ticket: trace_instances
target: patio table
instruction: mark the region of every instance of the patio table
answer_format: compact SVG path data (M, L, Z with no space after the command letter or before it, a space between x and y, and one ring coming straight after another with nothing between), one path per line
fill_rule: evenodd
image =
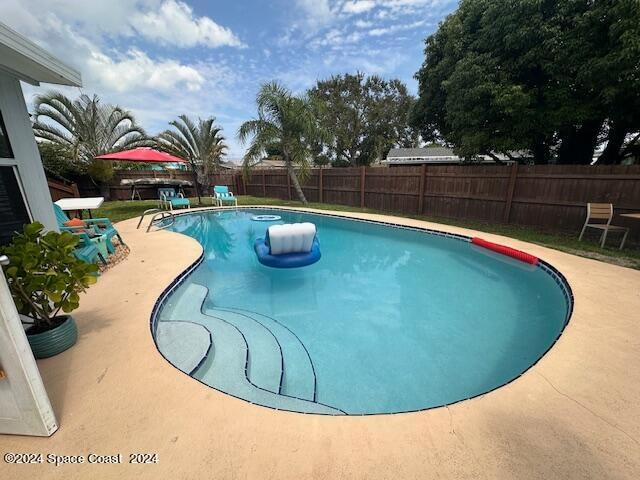
M640 220L640 212L635 213L621 214L620 215L621 217L625 217L634 219L639 220Z
M77 211L81 219L82 217L82 211L87 209L90 218L92 219L91 210L99 208L104 203L104 197L83 197L79 198L67 198L61 199L55 202L63 211Z

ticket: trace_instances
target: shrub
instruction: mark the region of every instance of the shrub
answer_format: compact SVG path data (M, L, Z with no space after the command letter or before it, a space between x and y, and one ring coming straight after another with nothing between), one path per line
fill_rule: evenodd
M56 326L54 319L60 312L69 313L79 307L79 293L84 292L86 288L97 281L98 265L85 263L74 256L73 252L79 240L76 236L69 232L60 233L52 231L43 233L44 226L36 222L25 226L23 233L16 233L11 244L4 249L3 253L9 257L10 262L5 272L10 290L19 313L33 318L35 329L43 331Z

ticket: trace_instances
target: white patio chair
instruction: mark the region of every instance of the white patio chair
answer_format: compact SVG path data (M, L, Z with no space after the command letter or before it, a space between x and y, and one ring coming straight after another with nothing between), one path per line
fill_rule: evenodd
M629 233L629 228L619 226L611 225L611 222L613 218L613 204L609 203L587 203L587 214L585 222L578 240L582 241L583 236L587 228L592 228L601 230L600 245L602 249L606 241L607 235L610 231L617 232L624 232L619 248L622 249ZM595 223L589 223L593 220L599 221Z

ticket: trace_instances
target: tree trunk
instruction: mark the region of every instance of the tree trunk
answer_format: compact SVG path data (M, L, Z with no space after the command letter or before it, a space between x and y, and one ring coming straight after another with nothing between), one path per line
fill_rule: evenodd
M541 135L537 135L533 140L532 151L534 158L534 164L549 164L549 149L545 142L545 138Z
M193 163L191 166L194 180L194 185L195 191L198 201L198 206L202 206L201 194L198 181L198 176L196 167Z
M603 152L597 161L597 164L602 165L608 165L619 164L622 158L621 149L627 134L627 127L618 122L612 122L609 129L607 144Z
M637 145L637 144L640 139L640 133L638 133L628 142L626 142L626 144L620 153L620 160L622 161L627 153L630 153L633 148L638 146Z
M301 187L297 176L294 168L290 161L287 161L286 164L288 173L297 195L299 199L305 206L308 202Z
M575 164L576 162L574 157L577 141L576 142L577 132L575 127L571 127L567 129L563 129L559 132L560 144L557 153L559 164Z
M593 155L598 138L603 122L602 120L593 120L587 122L578 128L572 128L566 132L563 136L561 145L558 151L558 164L590 165L593 161Z
M503 165L505 164L499 157L492 152L490 151L486 151L482 153L490 157L496 164Z
M107 201L111 200L111 196L110 194L111 192L110 185L109 185L105 183L100 183L99 185L100 195Z

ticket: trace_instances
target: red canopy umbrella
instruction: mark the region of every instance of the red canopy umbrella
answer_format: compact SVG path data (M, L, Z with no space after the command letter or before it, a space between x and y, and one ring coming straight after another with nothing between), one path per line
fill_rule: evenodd
M94 158L99 159L118 161L153 163L188 163L185 159L171 155L167 153L159 151L149 147L140 147L134 149L101 155Z
M148 147L140 147L134 149L101 155L94 158L98 159L131 162L152 163L189 163L185 159ZM126 179L121 180L121 184L125 184L125 180L132 188L131 201L137 196L141 200L140 192L137 189L138 186L147 186L152 185L156 186L167 185L181 185L174 179L142 178L130 182Z

